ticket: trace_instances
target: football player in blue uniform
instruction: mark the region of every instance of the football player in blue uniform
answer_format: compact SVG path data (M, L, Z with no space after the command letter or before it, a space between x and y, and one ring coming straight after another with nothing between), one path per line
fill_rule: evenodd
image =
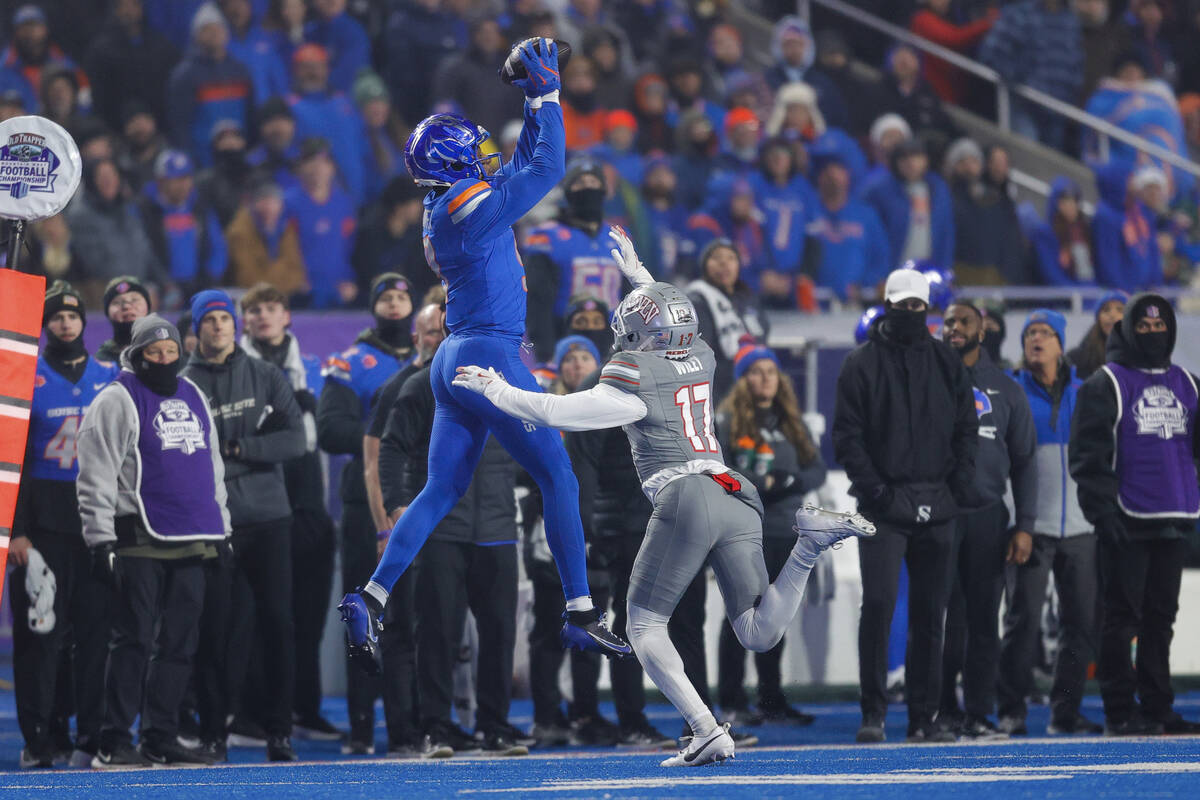
M607 184L602 164L585 158L571 167L562 183L565 205L559 220L536 226L527 236L523 250L528 289L527 331L539 361L548 361L553 354L556 342L567 333L560 325L573 297L591 296L614 308L621 296L623 276L611 255L610 226L603 219Z
M57 280L46 293L43 315L48 345L37 360L24 474L20 485L9 558L17 568L8 581L13 612L13 667L18 722L26 744L20 758L21 768L48 767L72 753L68 720L59 716L55 703L61 651L74 645L74 687L68 690L76 699L78 736L75 749L89 753L85 758L71 760L72 766L87 765L95 754L101 721L104 667L108 646L108 590L91 575L88 552L84 544L75 489L77 475L76 436L82 416L97 394L117 376L118 366L89 357L82 338L86 317L81 296L67 283Z
M340 605L350 656L370 672L379 671L378 622L393 584L410 565L436 524L449 512L467 488L490 431L536 481L542 491L548 541L563 583L566 607L563 645L619 656L632 655L629 645L609 631L589 596L582 526L578 506L578 486L559 434L550 428L523 423L499 411L481 396L452 384L458 366L483 363L503 372L512 384L537 392L536 382L519 357L526 316L526 280L511 227L565 176L565 133L559 98L558 45L545 38L520 44L517 53L527 73L513 82L525 91L524 126L511 162L495 170L478 147L490 134L458 115L436 114L420 122L406 143L406 167L418 184L433 187L424 201L424 240L427 260L447 288L447 337L432 362L432 381L436 403L426 485L397 522L373 578L362 590L347 594Z

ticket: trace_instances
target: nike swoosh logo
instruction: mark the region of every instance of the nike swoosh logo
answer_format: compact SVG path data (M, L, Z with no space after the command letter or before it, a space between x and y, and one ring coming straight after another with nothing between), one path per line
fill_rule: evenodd
M987 389L984 391L988 394L1000 394L1000 390Z
M97 383L93 384L93 390L98 391L102 389L109 384L106 382L101 383Z

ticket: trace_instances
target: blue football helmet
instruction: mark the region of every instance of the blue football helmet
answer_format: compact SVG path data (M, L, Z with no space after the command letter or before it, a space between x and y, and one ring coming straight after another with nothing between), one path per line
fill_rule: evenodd
M875 320L883 314L885 310L882 305L877 305L869 308L864 312L856 327L854 336L856 344L861 344L868 340L871 327Z
M902 265L902 269L913 269L922 273L929 282L929 308L934 309L945 310L953 301L956 293L954 282L955 275L953 269L948 268L944 269L940 268L929 259L908 260Z
M477 148L491 136L484 128L457 114L443 113L430 116L419 123L408 138L405 148L405 166L417 185L424 186L445 187L463 179L485 180L489 177L485 166L489 160L501 158L499 154L482 155Z

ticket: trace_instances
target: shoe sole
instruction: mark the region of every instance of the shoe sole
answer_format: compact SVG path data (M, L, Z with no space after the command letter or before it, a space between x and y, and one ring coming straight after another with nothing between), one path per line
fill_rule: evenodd
M800 519L804 516L816 517L833 521L850 528L854 537L863 538L874 536L876 532L876 526L860 514L852 512L842 512L830 511L807 502L797 513L794 528L796 532L811 530L800 527Z
M735 756L736 745L726 732L726 736L719 736L706 743L691 761L684 760L685 754L681 753L661 763L661 766L670 768L679 767L700 767L718 764Z
M560 632L560 642L565 650L577 650L581 652L591 652L598 653L611 659L622 659L634 657L632 647L626 644L624 650L618 650L593 635L584 629L572 626L583 632L591 643L590 645L569 638L564 634Z

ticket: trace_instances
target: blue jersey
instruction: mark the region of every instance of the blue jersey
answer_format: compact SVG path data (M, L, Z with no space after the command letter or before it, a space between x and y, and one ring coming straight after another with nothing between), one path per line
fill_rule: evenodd
M76 455L76 435L84 414L99 392L113 380L121 370L116 364L89 358L78 383L73 384L47 364L42 356L37 361L34 392L31 405L29 434L31 458L26 470L31 477L44 480L73 481L79 476Z
M356 220L354 203L348 195L335 185L325 203L320 204L300 186L285 194L286 215L295 220L311 290L311 306L318 309L336 307L342 303L336 286L342 282L356 282L356 276L351 265Z
M587 295L606 303L610 309L615 309L620 302L623 274L611 254L614 244L609 235L611 228L608 224L602 224L594 237L584 231L559 222L549 222L535 227L526 238L525 254L538 253L546 255L559 269L559 286L554 305L554 316L562 318L571 297L580 294Z
M322 372L323 380L341 383L350 388L360 400L362 420L368 419L376 393L394 374L408 365L412 359L401 360L364 341L360 341L339 355L331 356ZM323 383L313 393L318 393Z
M546 102L536 111L526 104L524 125L513 159L486 180L461 179L444 192L431 192L424 201L423 235L426 259L447 288L447 327L454 334L485 333L519 339L525 332L526 294L525 274L511 227L564 177L565 139L561 108L555 102Z
M817 195L811 185L803 176L797 175L782 187L767 179L759 172L753 172L749 178L757 204L764 214L764 222L769 246L773 254L774 269L787 273L796 273L799 269L804 258L806 229L815 216L817 204Z

